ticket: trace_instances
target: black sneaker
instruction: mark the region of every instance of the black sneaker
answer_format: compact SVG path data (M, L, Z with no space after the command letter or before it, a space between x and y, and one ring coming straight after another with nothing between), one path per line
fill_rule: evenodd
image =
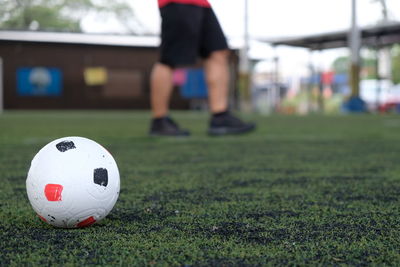
M256 125L253 123L247 123L234 116L228 112L223 113L225 114L215 116L215 115L211 118L210 125L208 132L209 135L216 136L232 134L240 134L247 133L255 129Z
M149 135L152 136L189 136L190 134L189 130L180 129L178 125L170 118L169 117L165 117L163 118L153 119L152 121L150 130Z

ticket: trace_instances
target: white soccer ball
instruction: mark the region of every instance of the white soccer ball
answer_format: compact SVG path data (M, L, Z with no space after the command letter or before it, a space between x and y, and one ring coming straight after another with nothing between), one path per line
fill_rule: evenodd
M81 137L65 137L53 141L46 145L36 154L31 163L26 182L28 198L34 210L42 220L56 227L69 228L76 228L88 226L103 219L112 209L118 199L120 188L120 178L117 165L113 157L104 147L89 139Z

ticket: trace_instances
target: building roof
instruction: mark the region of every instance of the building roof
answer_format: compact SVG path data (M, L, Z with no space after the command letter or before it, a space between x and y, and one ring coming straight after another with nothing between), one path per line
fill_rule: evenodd
M0 41L28 42L45 43L53 43L76 44L97 45L114 46L137 47L143 47L154 48L159 46L160 42L160 37L155 35L149 36L119 35L111 34L98 34L78 33L56 32L25 31L6 31L0 30ZM230 48L235 50L240 49L243 45L243 41L240 39L229 38L228 40Z
M48 32L26 31L0 31L0 41L12 41L27 42L50 43L84 44L93 45L119 46L136 47L158 47L160 40L158 36L144 36L122 35L100 34L71 33L61 32Z
M307 48L313 50L319 50L335 48L348 47L348 39L349 31L344 30L335 32L325 33L314 35L291 38L286 38L271 40L261 40L275 46L279 45L283 45ZM382 46L400 43L400 23L389 23L389 24L374 26L361 29L362 45L367 46Z

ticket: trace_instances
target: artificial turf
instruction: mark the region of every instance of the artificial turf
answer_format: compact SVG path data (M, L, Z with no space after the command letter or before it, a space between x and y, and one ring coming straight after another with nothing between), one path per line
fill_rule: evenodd
M258 122L256 133L234 137L212 138L206 135L207 115L202 113L174 113L174 117L183 125L192 130L192 137L183 139L147 137L149 115L145 112L76 112L7 112L0 116L0 266L78 266L87 265L132 266L155 265L166 266L309 265L400 265L400 117L395 115L287 116L243 116ZM119 166L121 177L121 192L119 200L107 218L91 227L80 229L56 229L42 222L33 211L26 196L25 181L30 161L40 148L52 140L64 136L82 136L93 139L106 147L114 156Z

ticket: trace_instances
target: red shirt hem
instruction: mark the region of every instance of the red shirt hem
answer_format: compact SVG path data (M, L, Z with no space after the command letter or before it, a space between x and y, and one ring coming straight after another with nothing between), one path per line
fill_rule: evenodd
M207 8L211 7L210 3L206 0L158 0L158 4L160 8L166 5L171 3L188 4L204 7L208 7Z

